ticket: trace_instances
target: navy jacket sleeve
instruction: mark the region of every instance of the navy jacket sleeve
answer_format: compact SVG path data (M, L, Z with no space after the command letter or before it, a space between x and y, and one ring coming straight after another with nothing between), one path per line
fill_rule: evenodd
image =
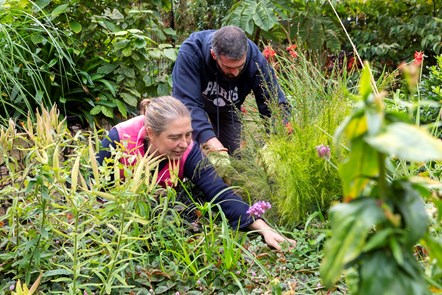
M172 73L173 83L173 96L182 101L187 106L191 113L194 138L197 142L203 143L216 136L209 121L205 109L202 95L200 75L204 72L204 58L201 51L194 42L189 40L181 45Z
M119 142L119 135L117 129L113 128L109 131L109 133L106 137L105 136L101 142L101 148L96 157L99 164L102 165L103 162L105 158L111 158L111 154L110 147L116 148L116 142Z
M232 228L237 228L244 229L254 221L250 215L246 213L250 206L239 196L232 191L224 182L216 173L213 167L207 160L207 163L198 145L195 144L188 156L185 163L184 172L184 176L188 178L203 191L207 199L206 201L214 201L214 203L219 204L223 212L228 219Z

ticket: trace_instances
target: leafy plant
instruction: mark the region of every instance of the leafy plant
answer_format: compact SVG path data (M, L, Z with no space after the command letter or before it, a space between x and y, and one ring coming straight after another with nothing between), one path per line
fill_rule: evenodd
M421 268L412 254L412 247L421 240L428 240L428 220L423 199L430 200L430 193L424 182L405 177L392 179L388 168L392 160L397 159L414 162L424 162L442 158L442 144L423 129L410 124L407 118L397 112L385 110L383 101L385 94L376 92L368 64L366 64L361 77L358 94L352 98L359 103L351 115L346 118L335 133L335 140L347 139L350 150L348 157L339 163L339 171L343 186L345 202L332 207L330 214L331 230L333 234L326 243L324 251L324 258L321 268L321 276L327 288L331 288L344 269L352 267L356 269L358 278L357 283L353 290L359 294L397 293L406 294L425 294L429 293ZM431 238L427 249L436 256L442 246Z
M173 189L165 190L156 187L157 159L148 155L131 168L123 167L119 160L125 154L118 148L113 151L114 159L105 162L103 166L98 166L95 159L100 137L104 136L101 131L70 133L65 120L61 120L55 106L49 111L37 111L35 123L30 117L19 129L12 119L8 127L0 127L0 164L7 170L0 179L0 204L7 209L0 216L0 294L8 294L19 281L29 287L43 271L38 291L65 294L111 294L121 292L136 292L146 294L166 292L204 292L261 293L272 288L271 282L276 276L283 283L297 277L296 272L291 276L284 271L283 255L293 263L299 260L298 254L287 249L277 253L272 252L258 235L231 229L221 211L213 206L213 202L190 204L202 213L197 220L191 221L185 220L182 211L188 205L178 200ZM301 276L306 282L298 287L299 290L311 290L317 281L312 272ZM319 260L317 255L311 258L312 265L304 268L317 267ZM289 290L289 285L281 285L280 290ZM302 251L309 251L307 242ZM291 236L292 232L287 230L284 235ZM121 173L125 174L125 181L121 180ZM312 231L312 239L318 233Z
M0 116L5 124L9 118L19 118L24 120L28 114L35 119L34 110L42 106L49 109L55 103L63 101L72 95L73 84L76 88L80 83L79 74L75 67L72 54L65 42L69 37L57 28L45 13L31 2L25 1L6 1L0 5L0 20L2 24L0 28L0 67L1 71L0 80L0 101L1 105ZM72 114L71 109L64 108L64 116Z
M78 96L71 99L68 103L83 112L78 115L82 117L89 113L93 119L99 122L98 118L103 118L112 124L137 113L137 105L141 98L169 94L172 84L170 73L171 66L175 59L177 50L171 44L176 36L174 30L164 26L159 10L165 13L171 10L170 3L133 3L129 1L80 1L76 0L65 4L60 4L56 1L43 2L39 4L52 16L54 22L59 23L61 27L74 37L75 42L69 43L75 55L75 63L81 74L82 84L82 89L78 89ZM93 122L89 116L88 121L89 125L93 126Z
M311 64L300 51L297 58L283 52L278 52L274 57L273 64L278 76L278 81L290 104L291 114L289 121L291 128L289 133L283 123L284 119L279 106L273 106L274 113L271 121L262 125L262 120L254 109L252 100L246 102L244 118L244 139L239 160L232 160L232 165L237 170L229 175L233 182L246 190L251 197L252 201L263 200L270 200L276 210L271 210L278 219L281 224L290 225L297 224L305 220L308 215L316 211L326 212L332 202L342 197L341 185L337 171L317 156L316 146L329 143L333 140L331 135L349 110L351 105L349 101L345 99L340 86L344 82L343 78L338 76L329 79L335 79L336 84L328 85L326 77ZM334 153L332 160L337 160Z

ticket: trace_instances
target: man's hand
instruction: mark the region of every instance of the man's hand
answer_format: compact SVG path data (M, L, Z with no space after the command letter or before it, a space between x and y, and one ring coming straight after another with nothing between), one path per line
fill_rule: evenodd
M231 167L230 156L228 153L226 148L221 144L217 138L212 138L207 142L201 145L201 147L204 153L214 167L220 177L224 178ZM211 145L210 142L218 147Z
M227 150L223 145L218 139L217 137L214 137L210 139L205 143L204 142L203 147L205 146L207 147L209 151L214 151Z

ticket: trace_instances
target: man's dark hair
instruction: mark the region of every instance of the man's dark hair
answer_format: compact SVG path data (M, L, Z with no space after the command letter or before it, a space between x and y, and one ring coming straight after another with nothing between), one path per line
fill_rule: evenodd
M234 26L224 26L215 32L211 43L212 49L217 57L223 55L231 59L238 60L242 58L247 51L248 47L248 41L247 37L245 33L241 28Z

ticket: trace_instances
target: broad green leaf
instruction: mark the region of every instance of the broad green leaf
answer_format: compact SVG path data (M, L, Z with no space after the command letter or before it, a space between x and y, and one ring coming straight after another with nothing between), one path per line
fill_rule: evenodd
M125 40L121 40L115 43L114 46L115 50L120 50L125 48L130 44L130 40L124 39Z
M157 87L157 91L158 95L168 95L169 92L170 94L170 88L168 84L169 83L159 83Z
M147 43L145 39L141 38L137 38L134 42L135 47L139 49L142 49L146 47L147 45Z
M330 239L326 242L324 250L324 259L322 263L320 273L326 287L329 288L334 284L341 274L346 264L351 262L359 256L366 243L366 239L369 233L375 225L384 222L385 216L383 212L377 204L375 199L369 198L359 198L349 203L337 205L331 208L330 213L331 229L332 235Z
M136 75L135 70L132 68L126 66L122 66L121 68L123 72L124 75L129 78L133 78L134 79Z
M122 52L123 56L127 57L131 56L132 52L132 48L131 47L127 47L123 49Z
M396 263L402 266L404 263L404 259L401 246L400 245L396 237L391 237L390 242L390 248L395 259Z
M435 160L442 160L442 144L441 140L433 137L425 130L419 127L412 125L398 122L387 125L385 132L384 132L376 136L368 137L365 139L367 143L377 150L390 156L409 161L419 162L423 162Z
M402 294L406 295L425 294L430 294L424 280L419 266L414 258L410 253L404 252L404 265L400 267L390 252L385 249L382 249L366 255L359 265L359 289L357 294L362 295L387 294Z
M119 111L124 118L127 118L127 108L125 104L120 100L116 99L118 100L115 100L115 104L116 104Z
M82 26L79 22L75 21L73 21L69 23L69 25L72 31L77 34L81 32L82 30Z
M116 25L112 22L110 21L105 20L97 22L106 29L112 31L110 32L119 33L121 32L121 29ZM126 31L123 32L126 33Z
M162 30L165 31L163 32L169 35L174 36L176 35L176 31L171 28L166 28Z
M94 107L90 110L90 114L94 116L99 114L100 112L101 114L102 106L100 105L98 105Z
M351 116L346 117L342 123L338 127L335 132L334 137L335 142L339 142L344 135L344 139L350 141L365 134L368 128L366 118L363 109L355 111Z
M250 35L253 34L253 33L255 29L255 25L252 19L247 19L249 20L245 20L242 24L241 22L241 25L245 31L249 33Z
M365 65L362 70L359 87L359 93L363 101L367 100L367 99L372 92L370 69L368 63L365 63Z
M148 50L148 54L155 59L157 59L161 58L161 51L159 49L156 48Z
M436 238L427 233L423 239L424 245L428 248L430 256L431 257L436 260L437 263L439 268L442 269L442 237Z
M407 181L395 181L392 186L393 190L392 199L397 207L403 218L404 224L406 231L404 243L406 247L411 247L421 239L426 233L428 225L428 217L426 212L425 205L419 193L413 188L411 183Z
M174 47L170 44L164 43L160 44L158 46L159 49L163 50L167 48L172 48Z
M125 92L120 93L120 95L128 105L136 107L138 103L138 99L134 96L129 93Z
M364 252L368 252L373 250L379 248L386 246L388 243L388 237L393 235L397 232L396 231L395 229L390 227L391 228L386 228L381 230L377 230L369 239L362 250Z
M163 52L166 57L172 61L175 61L177 57L177 53L175 49L171 48L168 48L163 51Z
M101 66L97 69L97 73L108 74L114 71L118 66L118 64L111 64L107 63Z
M359 196L369 182L374 178L378 176L379 172L378 159L379 155L378 152L364 142L356 139L353 142L351 146L351 151L347 160L339 165L339 174L342 182L344 195L347 198L354 198Z
M113 118L114 116L113 109L106 106L102 106L102 113L106 116L110 118Z
M274 14L274 11L268 7L264 5L266 3L260 1L256 7L254 12L252 15L253 20L257 26L261 28L262 30L267 31L269 30L278 23L278 21Z
M54 18L63 13L65 13L69 6L69 4L62 4L60 5L55 8L54 9L51 13L51 16Z
M384 124L384 116L382 112L378 112L373 108L368 108L365 113L366 117L367 126L367 130L369 135L375 135L379 133L381 129Z
M112 85L110 81L103 79L101 79L96 82L100 82L106 86L107 88L112 94L114 97L116 94L116 88Z
M114 33L116 37L117 36L121 36L120 37L128 35L128 31L126 30L122 30L118 31ZM127 40L128 42L130 41L128 40Z

